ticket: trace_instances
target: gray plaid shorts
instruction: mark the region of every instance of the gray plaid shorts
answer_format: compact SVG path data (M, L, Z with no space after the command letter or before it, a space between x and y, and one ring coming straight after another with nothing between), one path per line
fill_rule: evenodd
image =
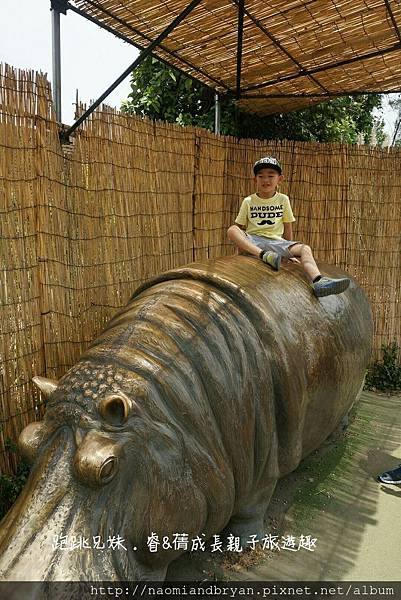
M282 239L278 239L268 238L264 236L252 235L246 233L247 238L255 245L262 250L269 251L274 251L279 255L284 258L291 258L291 254L289 252L289 248L293 245L300 243L301 242L295 241Z

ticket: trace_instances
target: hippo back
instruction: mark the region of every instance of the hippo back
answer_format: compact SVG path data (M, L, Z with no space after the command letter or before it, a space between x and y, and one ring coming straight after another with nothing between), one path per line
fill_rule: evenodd
M259 478L269 451L272 464L276 462L279 477L293 470L302 458L320 445L337 426L360 392L371 351L372 331L371 309L363 292L353 278L347 291L340 295L316 299L298 264L289 264L276 273L254 258L237 256L194 263L185 267L172 270L150 280L138 288L125 308L113 318L88 353L100 352L104 342L110 353L110 339L116 339L113 352L133 364L139 349L163 367L156 377L170 369L178 375L183 387L200 389L200 393L175 394L174 414L191 415L193 422L187 424L191 430L200 429L197 435L216 435L239 475L243 470L243 464L255 466L254 480ZM345 274L333 266L321 266L322 274L340 278ZM204 414L197 414L196 402L203 404ZM184 398L193 395L190 407L184 405ZM277 452L270 449L277 441Z

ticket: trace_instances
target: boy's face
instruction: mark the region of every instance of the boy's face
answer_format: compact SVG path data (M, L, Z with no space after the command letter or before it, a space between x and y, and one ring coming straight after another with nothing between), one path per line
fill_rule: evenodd
M269 167L267 167L260 170L255 177L254 180L256 187L256 191L260 197L265 198L270 198L275 194L277 185L283 180L283 176L279 174L276 170Z

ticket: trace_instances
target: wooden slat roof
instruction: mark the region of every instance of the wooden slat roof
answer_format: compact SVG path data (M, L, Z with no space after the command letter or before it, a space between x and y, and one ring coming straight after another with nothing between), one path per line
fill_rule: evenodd
M236 94L238 66L237 56L241 55L240 104L243 109L262 114L289 111L339 95L356 93L401 91L401 1L395 0L244 0L242 53L238 44L238 17L241 0L203 0L152 53L156 56L222 93ZM71 0L72 4L101 25L140 48L146 48L188 5L190 0Z

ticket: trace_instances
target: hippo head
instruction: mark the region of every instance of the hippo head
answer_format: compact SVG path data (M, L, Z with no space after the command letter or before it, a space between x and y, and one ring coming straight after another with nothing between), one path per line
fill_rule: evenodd
M189 445L193 454L196 444L184 434L161 401L161 392L141 375L112 364L95 364L85 359L71 369L58 383L35 377L35 382L47 397L47 411L44 421L29 424L20 435L20 447L33 464L29 480L20 497L3 522L0 544L0 575L5 580L132 580L164 578L168 563L183 551L163 547L162 540L166 535L171 542L175 533L187 533L190 537L225 524L210 523L207 508L209 499L199 483L203 477L195 470L215 472L215 466L200 459L195 467L188 461ZM156 534L160 542L157 552L150 552L147 537Z

